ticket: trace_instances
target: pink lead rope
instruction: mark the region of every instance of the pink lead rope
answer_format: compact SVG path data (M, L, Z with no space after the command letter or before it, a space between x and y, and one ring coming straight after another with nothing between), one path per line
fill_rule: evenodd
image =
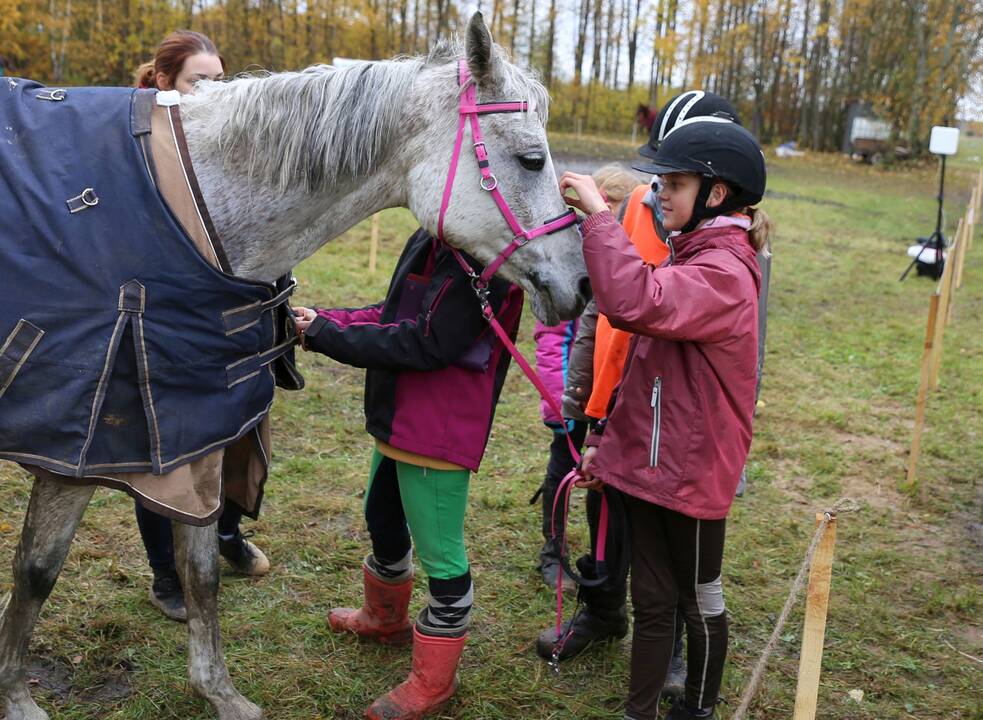
M444 243L444 220L449 204L463 144L466 126L470 124L474 150L481 176L480 185L494 200L514 236L509 245L478 275L456 248L449 246L456 260L472 281L472 285L481 305L482 313L499 339L556 415L562 419L562 411L555 399L500 325L490 305L488 283L502 265L517 250L535 238L566 228L576 223L576 214L572 209L532 230L525 230L515 217L499 189L497 179L491 170L487 150L480 131L479 114L528 112L529 108L526 101L477 103L477 92L466 62L462 58L459 62L459 83L462 88L456 139L440 206L437 228L437 238ZM566 523L570 496L580 471L576 467L562 479L554 499L552 536L556 539L558 534L555 518L562 495L564 512L559 533L561 553L566 544ZM556 644L551 665L559 673L559 653L566 638L561 639L563 606L562 587L563 572L559 572L557 580L556 595ZM596 557L598 564L604 563L605 556L609 513L606 497L602 494ZM571 455L579 466L581 456L564 424L564 430Z

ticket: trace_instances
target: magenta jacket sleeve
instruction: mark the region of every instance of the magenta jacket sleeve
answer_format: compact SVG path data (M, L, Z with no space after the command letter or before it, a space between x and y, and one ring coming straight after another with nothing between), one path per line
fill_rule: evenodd
M362 308L336 308L330 309L316 308L317 314L333 322L340 327L345 327L353 323L379 323L383 306L382 302Z
M623 229L609 211L592 215L582 225L584 254L593 290L600 312L607 316L612 326L633 333L684 341L713 342L723 340L731 335L744 308L744 295L736 268L742 263L725 248L710 248L688 259L685 264L655 267L644 262Z

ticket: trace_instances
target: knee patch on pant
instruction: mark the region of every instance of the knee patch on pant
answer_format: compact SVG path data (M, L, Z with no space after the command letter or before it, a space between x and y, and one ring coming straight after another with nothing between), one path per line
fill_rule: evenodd
M696 598L700 613L705 618L719 616L725 612L725 605L722 587L722 579L719 575L714 579L707 583L701 583L696 585Z

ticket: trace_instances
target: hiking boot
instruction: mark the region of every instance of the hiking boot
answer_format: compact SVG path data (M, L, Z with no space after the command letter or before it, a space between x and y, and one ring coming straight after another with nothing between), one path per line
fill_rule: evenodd
M387 581L377 576L366 561L363 565L363 578L364 596L363 605L360 609L338 608L330 610L329 625L334 632L351 632L365 639L387 645L404 645L412 641L412 625L407 617L413 586L413 575L410 570L404 577Z
M691 708L681 699L677 699L666 717L666 720L714 720L717 718L714 705L709 708L699 709Z
M269 561L263 552L247 539L252 536L252 530L244 533L237 530L235 535L227 540L219 536L219 551L222 557L226 559L236 573L249 576L264 576L269 572L270 566Z
M593 613L587 605L571 620L562 624L561 638L564 638L558 657L561 661L575 657L592 645L597 643L610 642L623 639L628 632L627 608L622 606L619 612L609 616L603 616ZM542 631L537 641L537 655L551 661L557 642L555 627L551 627Z
M573 593L577 587L576 583L562 567L559 555L556 551L555 544L552 540L548 540L540 552L540 559L539 568L545 585L555 592L558 574L562 573L562 592L567 593Z
M178 576L174 567L165 570L153 569L154 578L149 595L150 602L155 607L167 618L180 622L187 622L187 614L182 587Z

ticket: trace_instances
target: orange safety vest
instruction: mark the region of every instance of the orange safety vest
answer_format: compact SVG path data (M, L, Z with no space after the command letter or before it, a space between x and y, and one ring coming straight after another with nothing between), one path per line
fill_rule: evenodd
M628 349L631 333L613 328L604 314L598 314L595 337L592 393L585 410L588 416L598 418L606 416L611 393L620 380ZM641 202L651 186L642 184L634 190L629 198L622 225L643 260L648 264L659 265L669 254L669 248L658 236L655 229L653 210Z

